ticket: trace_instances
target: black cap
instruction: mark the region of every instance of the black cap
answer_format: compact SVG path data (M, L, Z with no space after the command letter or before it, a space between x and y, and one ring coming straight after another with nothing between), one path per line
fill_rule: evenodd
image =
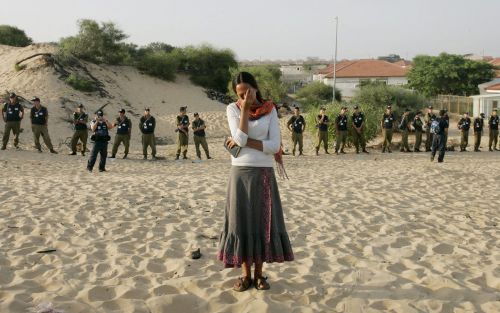
M438 112L440 113L438 114L442 116L446 114L446 110L442 109Z
M405 112L410 112L410 110L411 109L407 108L406 107Z
M143 110L148 111L150 111L150 109L151 108L147 107Z
M185 111L187 108L187 106L181 106L179 110L181 111Z
M83 104L80 103L78 106L78 108L84 108Z
M359 109L359 107L360 106L356 105L355 104L354 109Z
M194 116L198 116L200 115L196 112L195 111Z
M469 115L469 112L468 112L463 113Z
M480 116L483 117L486 115L484 113L480 113Z
M498 111L498 109L496 108L494 108L493 111Z
M33 102L40 102L40 99L38 97L34 97L30 100Z
M416 112L416 115L418 115L422 113L420 110Z
M96 112L97 115L102 117L104 115L103 111L100 110Z
M301 109L297 106L294 106L294 109L300 110Z
M10 92L9 98L12 98L10 99L15 98L17 97L17 96L13 91L11 94Z
M126 112L125 109L123 109L123 108L119 110L119 113L125 113Z

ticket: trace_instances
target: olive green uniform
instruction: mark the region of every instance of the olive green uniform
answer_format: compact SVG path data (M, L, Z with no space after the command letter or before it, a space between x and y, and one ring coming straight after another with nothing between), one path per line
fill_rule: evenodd
M403 151L410 152L409 141L408 143L409 131L410 122L409 120L409 116L404 116L403 114L401 122L399 126L400 130L401 130L402 140L400 151L403 152Z
M336 141L335 152L338 153L339 151L344 154L345 143L346 145L347 138L348 124L347 126L348 120L347 115L343 114L341 114L336 118L335 122L336 128Z
M478 117L474 119L474 136L475 138L474 151L478 152L480 147L481 139L483 131L484 123L483 119L479 117Z
M18 148L19 140L19 136L21 129L21 121L24 116L24 109L22 105L21 106L18 102L14 104L9 103L5 103L2 110L2 114L4 115L5 124L4 128L4 132L2 140L2 149L5 149L8 143L10 136L11 131L14 136L14 146Z
M148 115L150 116L142 116L140 120L139 127L141 131L142 135L142 139L143 155L146 160L147 154L148 147L151 147L151 154L153 158L156 158L156 146L155 135L154 133L156 124L154 116Z
M193 139L195 144L196 154L199 159L201 159L201 155L200 144L203 149L206 155L207 159L210 159L209 150L208 145L206 139L206 134L204 129L201 129L193 132ZM192 126L193 130L198 128L202 128L205 126L205 122L200 118L197 119L199 120L194 120Z
M353 129L353 139L354 145L356 149L356 153L359 153L359 149L361 146L362 151L366 152L366 142L364 134L364 128L365 118L363 113L359 112L358 114L354 113L353 113L352 117ZM359 133L358 131L359 128Z
M324 115L324 117L322 121L321 119L321 115L318 115L316 120L317 122L318 133L317 136L317 143L315 148L316 152L317 155L322 142L324 147L325 153L329 154L328 153L328 128L329 120L327 115Z
M54 151L48 131L47 123L48 121L48 111L46 107L40 106L37 110L36 106L33 106L30 111L30 115L32 126L32 131L33 133L35 146L37 150L41 151L40 136L42 136L45 144L49 149L50 151Z
M119 116L116 120L115 124L117 127L117 134L116 134L112 149L112 157L116 157L115 156L121 143L125 144L124 145L124 154L125 158L128 155L129 151L131 134L132 124L131 120L125 116L122 120Z
M423 123L419 116L414 117L413 126L415 130L415 143L414 150L415 152L419 152L422 141Z
M292 116L287 123L287 125L292 131L292 139L293 147L292 154L295 155L296 149L297 143L299 147L299 155L302 155L303 151L303 131L305 128L306 123L305 120L302 115L298 115L300 116Z
M466 149L468 145L468 140L470 127L471 123L471 119L467 117L467 118L464 117L459 120L458 124L458 128L461 132L461 140L460 147L461 151L466 151Z
M84 154L86 151L87 142L88 138L88 130L87 126L88 120L88 115L84 112L79 113L75 112L73 115L73 122L75 129L71 141L71 145L72 153L76 155L77 148L77 144L79 140L82 142L82 149L81 153Z
M182 151L183 157L185 160L187 157L188 141L189 121L189 117L186 115L178 115L177 118L178 133L177 144L176 158L178 159Z

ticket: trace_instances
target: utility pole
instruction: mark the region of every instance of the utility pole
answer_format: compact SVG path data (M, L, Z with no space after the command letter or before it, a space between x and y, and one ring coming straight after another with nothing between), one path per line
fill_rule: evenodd
M334 54L333 73L333 102L335 101L335 97L336 81L336 72L337 54L337 47L338 29L338 16L336 17L335 18L336 25L335 30L335 45Z

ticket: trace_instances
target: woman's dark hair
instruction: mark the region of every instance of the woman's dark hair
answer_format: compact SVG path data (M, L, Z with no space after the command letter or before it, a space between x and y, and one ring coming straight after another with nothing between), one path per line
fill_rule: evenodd
M253 75L248 72L242 72L238 73L234 78L232 82L232 87L235 94L236 94L236 86L239 84L244 83L248 84L257 90L256 95L257 100L262 103L265 101L263 98L256 81Z

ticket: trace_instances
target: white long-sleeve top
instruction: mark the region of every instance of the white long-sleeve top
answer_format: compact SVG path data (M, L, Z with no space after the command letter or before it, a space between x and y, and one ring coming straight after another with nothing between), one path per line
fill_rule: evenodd
M248 122L248 135L239 129L240 119L240 111L235 102L227 106L227 115L231 136L238 146L242 147L237 159L232 156L232 166L265 167L273 167L274 163L274 154L279 151L281 144L281 139L279 122L277 113L274 107L271 113L256 120ZM263 147L263 151L258 150L246 147L247 139L249 138L262 141Z

